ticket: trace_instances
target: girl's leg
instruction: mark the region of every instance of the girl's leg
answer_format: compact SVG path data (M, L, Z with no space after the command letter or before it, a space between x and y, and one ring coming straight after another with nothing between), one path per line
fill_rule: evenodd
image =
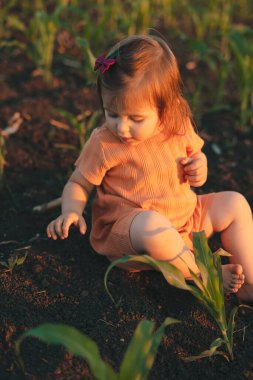
M136 216L133 221L130 228L130 237L132 245L135 251L148 254L154 258L154 259L167 261L176 266L183 274L186 279L192 279L188 267L190 267L193 272L198 273L200 272L195 262L193 254L185 244L180 235L167 218L155 211L144 211ZM226 278L225 288L229 288L232 284L232 289L229 291L237 291L240 284L233 283L233 276L238 277L237 272L243 272L240 266L233 265Z
M209 236L214 232L220 232L222 244L225 250L232 254L231 258L229 260L231 264L238 264L242 267L245 278L245 282L237 294L238 298L249 301L253 301L253 228L252 213L249 205L244 197L240 193L229 191L224 192L214 193L214 198L209 208L205 222L205 230ZM233 267L228 265L223 267L223 274L226 278ZM243 279L240 275L239 279Z

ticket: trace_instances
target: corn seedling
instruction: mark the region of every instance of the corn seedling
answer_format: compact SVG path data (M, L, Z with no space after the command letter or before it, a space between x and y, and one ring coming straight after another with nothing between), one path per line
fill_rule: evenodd
M4 267L4 272L8 272L12 273L14 269L14 268L22 266L24 262L26 259L28 253L26 252L22 255L18 255L17 253L13 253L9 256L7 260L0 259L0 265Z
M60 16L63 10L65 10L65 6L60 4L56 7L52 14L48 14L45 8L42 7L42 1L37 1L34 6L28 26L18 17L9 13L6 22L10 30L16 30L22 33L27 38L27 44L25 44L16 40L10 41L4 41L0 43L0 46L17 46L27 54L35 63L39 71L44 77L47 82L49 82L52 76L51 70L52 66L54 49L54 45L56 34L60 27ZM28 8L26 13L28 14ZM0 14L0 20L1 18L1 12ZM1 33L1 26L0 31Z
M79 36L76 36L76 41L84 57L84 69L86 69L85 76L85 78L88 84L92 84L96 83L96 76L94 70L95 61L95 57L92 51L91 50L90 45L88 40Z
M32 58L36 64L38 69L41 71L47 82L50 81L52 76L51 71L53 56L54 45L56 33L59 27L59 20L53 15L49 15L43 10L35 13L34 17L31 21L28 31L29 36L32 43L32 47L30 50L30 54Z
M248 125L253 125L253 57L253 30L249 28L244 28L241 30L238 28L231 31L229 40L232 52L235 58L235 74L236 82L238 87L240 99L240 130L245 131Z
M88 113L89 117L84 113L77 116L75 116L71 113L67 111L59 109L55 111L67 120L78 136L79 144L78 151L82 148L89 137L97 122L99 117L100 117L101 113L100 111L96 111L92 114ZM72 149L76 149L77 148L71 145L66 146L66 144L65 143L64 148ZM51 124L57 127L58 123L54 120L50 122L52 123ZM55 145L60 148L64 146L60 144ZM67 124L65 128L65 129L69 129Z
M114 261L108 268L104 278L106 290L113 301L113 299L107 287L107 278L109 273L114 266L124 263L137 261L151 266L162 273L169 284L181 289L187 290L201 302L216 322L220 330L222 336L214 340L210 346L210 349L203 352L196 356L189 357L185 360L190 361L206 357L210 357L214 355L222 355L228 360L233 360L233 335L235 327L235 317L238 310L239 306L235 306L232 310L228 320L227 321L224 302L224 294L222 276L222 272L220 255L228 256L229 254L221 249L213 254L210 249L204 231L193 234L194 252L196 262L199 269L201 277L199 277L189 269L193 280L196 286L188 284L180 270L173 265L163 261L157 261L148 255L132 256L128 256ZM226 346L228 352L217 350L222 346Z
M166 25L173 25L175 28L177 23L175 12L173 8L174 6L175 0L161 0L161 4L159 1L159 7L161 10L163 19Z
M190 21L193 27L194 31L195 38L200 41L203 41L205 37L214 33L219 30L221 31L221 36L223 36L230 26L232 21L231 17L234 5L232 0L225 1L215 0L211 2L201 2L196 6L194 1L181 0L179 8L183 9L188 16L188 21Z
M92 373L97 380L146 380L156 357L158 347L164 334L165 327L171 324L180 322L171 318L166 318L160 327L154 332L155 323L147 320L141 321L138 325L130 342L121 364L119 373L117 373L101 358L97 344L86 335L81 333L76 328L61 324L44 324L28 331L23 334L16 344L16 352L24 369L24 364L20 356L20 345L26 337L36 337L46 343L63 345L69 352L82 358L87 361Z
M19 41L12 38L12 30L15 29L24 32L25 28L24 24L20 21L18 17L11 13L12 9L14 8L16 4L16 0L11 0L7 2L5 3L7 4L0 4L0 48L7 47L19 47L23 50L26 46Z

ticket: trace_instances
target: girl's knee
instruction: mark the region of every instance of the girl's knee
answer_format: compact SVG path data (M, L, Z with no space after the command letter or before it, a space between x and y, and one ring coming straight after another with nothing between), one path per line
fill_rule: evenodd
M235 217L241 216L245 217L252 216L252 213L249 205L246 199L241 193L232 191L234 192L230 192L230 206L231 210L234 214Z
M166 217L155 211L150 210L148 211L144 211L136 215L136 217L134 218L130 228L130 236L131 242L134 248L138 251L143 251L147 253L152 250L154 246L158 246L160 242L164 242L164 235L171 229L175 230L170 221Z
M251 211L248 203L244 196L238 192L232 191L227 191L223 192L215 193L213 202L210 207L208 212L208 216L214 232L219 232L223 231L229 227L233 222L238 221L242 222L248 220L252 217Z
M138 222L136 224L143 229L143 232L147 232L152 231L158 227L158 228L163 226L166 227L171 227L171 222L163 215L156 211L152 210L148 210L140 213L135 217L133 223L134 221Z

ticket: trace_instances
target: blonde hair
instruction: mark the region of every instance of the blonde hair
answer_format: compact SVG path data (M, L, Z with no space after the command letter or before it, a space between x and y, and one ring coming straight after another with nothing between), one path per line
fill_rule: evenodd
M158 36L136 35L127 38L116 44L107 54L107 58L112 58L116 59L116 63L103 73L99 72L97 85L100 98L102 102L102 91L108 92L112 95L111 99L114 106L118 108L131 104L131 100L140 101L144 100L148 101L157 108L159 117L165 132L168 136L184 132L191 116L191 111L187 102L183 97L181 93L181 80L177 62L175 57L171 50L165 41Z

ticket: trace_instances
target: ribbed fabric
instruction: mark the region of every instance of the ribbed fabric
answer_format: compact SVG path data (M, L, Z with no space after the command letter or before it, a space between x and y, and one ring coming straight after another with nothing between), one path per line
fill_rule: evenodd
M121 143L104 125L94 130L90 138L85 145L76 163L77 169L88 181L97 187L97 194L92 209L92 229L90 238L92 246L99 254L112 255L122 246L118 237L118 247L115 248L115 236L122 234L129 234L129 231L115 231L116 222L120 220L128 220L125 225L129 230L129 220L142 210L155 210L166 216L179 231L185 228L188 220L192 216L197 203L197 197L183 177L183 170L179 161L183 158L194 154L200 151L203 145L203 140L195 133L190 123L186 135L179 135L173 136L168 139L161 133L135 145ZM123 224L118 223L122 229Z

